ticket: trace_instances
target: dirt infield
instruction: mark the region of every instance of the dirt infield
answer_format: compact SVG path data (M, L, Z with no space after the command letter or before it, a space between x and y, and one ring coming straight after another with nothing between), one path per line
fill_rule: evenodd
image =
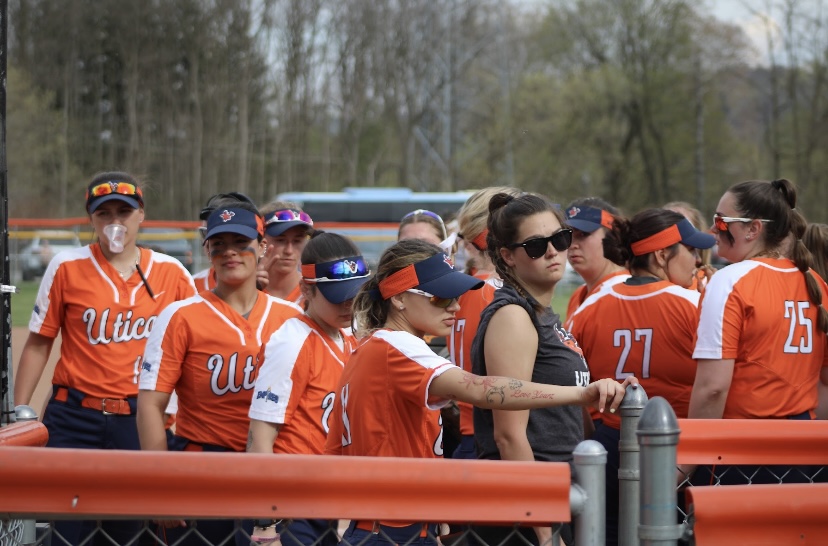
M37 411L38 415L42 416L43 410L51 392L51 382L55 365L57 361L60 349L60 336L56 340L46 367L29 405ZM12 334L12 345L14 378L17 378L17 366L19 362L21 353L28 335L28 328L24 327L14 327Z

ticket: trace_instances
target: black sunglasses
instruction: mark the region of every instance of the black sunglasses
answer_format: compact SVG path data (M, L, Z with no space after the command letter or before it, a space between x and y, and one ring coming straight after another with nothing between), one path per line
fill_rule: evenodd
M521 243L512 243L506 247L512 249L519 247L523 247L530 259L538 259L546 253L549 242L558 251L562 251L566 250L571 246L573 229L563 228L550 236L530 239Z

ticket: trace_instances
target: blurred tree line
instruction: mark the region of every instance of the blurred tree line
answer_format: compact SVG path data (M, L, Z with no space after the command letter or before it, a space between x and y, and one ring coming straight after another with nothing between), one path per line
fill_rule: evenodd
M742 30L710 17L703 4L688 0L564 0L546 3L488 0L11 0L7 131L11 216L83 215L82 193L89 176L102 169L126 169L146 177L149 217L192 219L208 196L218 191L241 190L263 203L284 190L335 191L345 186L407 186L416 190L445 191L506 184L545 193L561 203L586 195L601 195L628 212L678 199L692 202L709 217L724 188L743 179L787 177L800 186L802 207L810 219L824 221L828 172L828 12L819 0L767 0L763 6L781 25L767 19L763 30L772 54L760 63Z

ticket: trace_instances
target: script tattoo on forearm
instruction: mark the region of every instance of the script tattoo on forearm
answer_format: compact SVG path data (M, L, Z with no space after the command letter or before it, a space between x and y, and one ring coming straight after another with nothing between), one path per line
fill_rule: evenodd
M465 385L467 389L474 386L478 386L482 385L484 389L488 389L496 383L496 378L485 376L477 376L470 373L464 372L460 382Z

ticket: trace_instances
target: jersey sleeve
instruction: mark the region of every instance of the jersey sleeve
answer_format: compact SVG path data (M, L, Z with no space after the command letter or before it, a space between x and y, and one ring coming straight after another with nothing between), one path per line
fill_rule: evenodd
M172 393L181 375L182 368L188 347L188 329L187 322L182 313L183 302L178 302L168 306L159 316L148 338L141 370L139 382L139 389Z
M261 367L253 392L253 397L249 411L249 417L261 421L278 424L284 424L289 420L309 382L314 362L311 346L307 341L311 329L301 320L289 320L278 329L262 347L260 354Z
M430 409L439 409L448 404L449 400L431 398L428 391L431 383L434 379L455 365L434 353L423 340L404 332L381 331L376 335L387 340L392 346L388 368L389 382L394 388L396 394L418 405L423 405Z
M735 270L729 271L732 266L714 274L707 286L700 307L699 321L693 358L715 360L736 358L744 320L746 315L745 304L739 292L736 288L736 284L740 279Z
M65 289L66 268L60 268L61 261L56 257L51 260L43 276L29 323L29 330L34 333L52 338L57 336L63 322L63 308L64 304L62 296Z

